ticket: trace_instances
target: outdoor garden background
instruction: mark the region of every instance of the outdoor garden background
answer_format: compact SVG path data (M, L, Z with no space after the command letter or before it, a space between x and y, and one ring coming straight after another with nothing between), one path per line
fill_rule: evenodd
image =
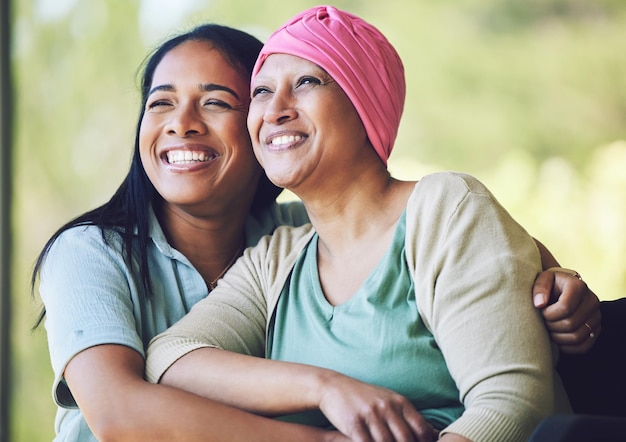
M626 3L621 0L438 0L343 0L332 3L372 22L387 35L404 60L408 85L407 100L400 132L389 166L394 175L412 180L432 171L456 170L469 172L484 181L516 219L552 250L563 266L578 270L602 300L626 296ZM30 273L37 254L50 235L65 221L106 201L118 186L129 167L139 103L138 68L149 51L166 38L201 22L216 22L241 28L263 39L293 14L321 2L298 0L176 0L12 0L12 69L15 99L13 246L12 382L11 433L15 442L51 441L55 407L51 395L52 376L44 329L31 330L40 309L39 299L30 297Z

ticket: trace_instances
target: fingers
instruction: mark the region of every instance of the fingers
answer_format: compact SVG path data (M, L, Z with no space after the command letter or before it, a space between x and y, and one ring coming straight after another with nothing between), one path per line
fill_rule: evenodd
M437 432L405 398L398 403L381 402L377 408L371 410L360 419L357 425L354 426L350 435L353 441L359 441L368 442L375 441L424 442L434 442L437 438Z
M551 322L567 319L573 319L577 313L579 319L583 319L580 315L589 315L591 311L599 307L599 302L596 296L590 291L585 282L581 280L578 274L570 274L558 271L554 273L554 277L549 304L542 312L545 319ZM582 325L582 320L574 324L576 326Z
M391 412L382 414L384 417L381 422L385 428L385 431L377 434L372 433L373 440L378 441L386 441L388 440L401 441L431 442L436 440L437 434L436 430L424 419L420 413L415 410L411 404L407 402L400 410L391 410ZM388 433L392 438L377 438L378 435L382 436Z
M559 347L563 353L574 354L586 353L594 344L601 331L601 323L600 302L598 298L588 287L578 273L565 269L554 272L548 305L542 311L551 338ZM547 275L539 275L536 282L537 290L546 292L551 278Z
M533 302L536 308L544 308L549 304L552 291L554 283L554 279L555 273L551 271L542 271L537 277L534 283L533 288Z
M574 354L586 353L594 344L601 331L601 323L600 302L598 298L588 287L577 272L568 269L558 268L553 268L538 274L533 289L533 302L536 307L540 308L552 341L556 343L563 353Z
M412 403L405 397L389 389L364 383L340 374L336 374L326 380L319 402L319 408L335 428L352 440L360 442L383 441L407 441L430 442L436 440L436 432L414 407Z
M365 421L362 425L364 433L368 433L370 437L364 440L373 441L380 441L401 440L403 439L396 439L393 435L391 428L390 423L397 415L393 411L390 413L381 412L381 410L371 410L371 414L367 416ZM381 404L384 409L385 404Z
M590 350L600 335L602 330L601 325L601 315L598 309L578 326L572 326L564 321L560 321L553 323L547 323L548 329L552 329L550 334L552 339L559 347L562 352L568 354L583 354Z
M383 442L387 441L410 442L434 442L437 438L437 432L420 414L407 399L395 394L393 400L386 400L376 401L363 408L348 421L342 432L354 442Z
M416 441L423 442L430 442L438 439L438 431L418 412L411 406L410 409L405 410L403 414L404 416L404 420L409 426Z
M358 420L354 425L350 427L350 431L345 434L354 442L370 442L376 440L385 440L383 439L375 439L375 437L381 437L382 432L381 434L378 430L374 430L370 425L366 425L362 420Z
M601 321L600 304L598 299L593 292L584 286L584 294L581 299L574 299L580 296L575 294L574 298L568 296L564 294L556 303L544 309L543 314L549 330L556 333L571 333L584 326L585 323L595 328L599 327Z

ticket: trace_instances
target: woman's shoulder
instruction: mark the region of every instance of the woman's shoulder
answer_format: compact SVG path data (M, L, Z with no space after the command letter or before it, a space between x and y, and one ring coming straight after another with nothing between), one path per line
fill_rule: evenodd
M42 259L40 279L41 284L48 288L70 283L75 285L79 284L79 281L101 281L107 278L110 282L122 275L127 275L131 272L124 256L123 240L114 229L105 229L92 225L81 225L71 227L61 232L51 245ZM123 280L127 276L122 276Z
M66 229L59 234L58 238L67 241L91 241L106 242L115 238L121 238L121 228L102 227L92 224L81 224L72 226Z
M61 232L56 238L50 247L49 255L69 254L76 255L83 253L94 253L98 251L110 254L121 254L123 246L122 247L123 240L119 229L109 228L105 228L90 224L72 226Z
M314 232L311 224L306 224L298 227L288 226L281 226L276 229L272 235L264 235L254 247L250 247L244 252L244 256L251 260L257 266L272 275L282 273L282 270L289 270L297 258L313 236Z
M457 204L471 194L475 195L486 196L493 198L492 194L486 186L478 179L470 174L459 172L448 171L428 174L421 178L416 184L409 200L409 206L414 205L440 205L444 202L450 202L451 205Z
M496 199L484 184L474 176L459 172L438 172L426 175L417 182L407 203L407 218L413 220L419 218L422 223L426 222L443 228L453 217L458 216L462 213L467 217L488 207L499 206Z
M442 172L437 172L426 175L419 180L416 185L416 189L422 187L426 187L430 189L439 189L442 191L453 192L451 191L462 192L469 192L482 193L489 192L486 186L477 178L472 175L466 173L453 171L446 171Z
M259 241L257 249L263 250L262 253L278 259L290 254L294 251L300 251L313 235L314 230L311 224L307 224L300 226L281 226L277 227L272 235L266 235Z

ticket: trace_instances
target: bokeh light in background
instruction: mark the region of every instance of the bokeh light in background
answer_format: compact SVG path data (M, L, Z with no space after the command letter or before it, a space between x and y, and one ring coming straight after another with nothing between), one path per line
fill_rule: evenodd
M603 300L626 296L626 50L626 4L621 0L526 0L465 0L436 2L412 0L357 1L334 1L335 5L364 17L382 30L399 51L405 63L408 85L407 105L390 168L396 176L413 180L428 172L450 169L470 172L485 182L509 211L534 235L549 247L564 266L577 269ZM270 32L294 14L320 2L300 0L251 2L246 0L22 0L13 2L13 69L16 102L14 212L15 264L13 303L14 395L12 404L13 440L17 442L47 441L53 438L52 376L43 329L30 332L40 304L29 297L29 275L36 255L53 231L72 217L106 201L119 185L129 165L139 101L137 70L149 50L171 35L208 20L241 28L264 40Z

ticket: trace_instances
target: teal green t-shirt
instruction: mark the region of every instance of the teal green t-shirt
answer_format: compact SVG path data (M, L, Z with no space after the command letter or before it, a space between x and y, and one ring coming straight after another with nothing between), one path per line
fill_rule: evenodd
M422 322L417 309L414 285L405 259L405 213L399 221L389 250L356 293L345 303L335 306L328 303L321 289L317 264L317 250L318 236L314 236L298 260L281 294L268 336L269 358L329 368L365 382L391 389L408 398L420 413L438 429L444 428L461 415L463 409L456 386L449 373L442 354L433 337ZM328 422L320 412L309 412L288 416L283 419L318 426L329 426Z

